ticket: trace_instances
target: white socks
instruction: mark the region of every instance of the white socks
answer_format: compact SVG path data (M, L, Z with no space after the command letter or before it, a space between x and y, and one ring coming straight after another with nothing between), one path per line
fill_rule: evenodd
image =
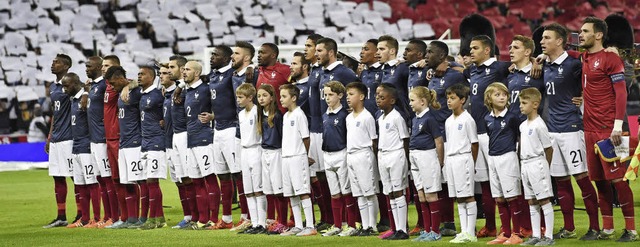
M466 204L468 203L460 203L459 201L458 206L458 210L460 222L461 232L468 232L468 226L467 209Z
M475 232L477 216L477 203L478 202L474 201L473 202L469 202L465 203L466 205L466 209L467 227L467 231L471 236L475 236Z
M377 217L379 214L379 203L378 199L376 195L372 195L367 197L367 202L369 205L369 214L370 226L374 228L376 227L377 221Z
M192 220L192 216L190 215L186 215L185 217L184 215L184 220L188 222Z
M544 236L548 238L553 239L554 213L553 208L551 203L547 203L547 204L541 206L545 221L546 229L545 227L545 232Z
M396 228L397 230L401 230L407 233L406 224L407 226L407 205L405 196L401 196L396 198L395 199L396 208L395 211L397 215ZM395 216L394 219L396 219Z
M529 205L530 214L531 218L532 233L532 237L541 238L541 228L540 230L541 224L540 209L540 205Z
M306 223L306 227L314 227L313 207L313 206L312 202L310 198L306 198L301 200L302 207L304 211Z
M253 197L246 197L248 210L249 210L249 213L252 217L252 225L253 227L257 227L258 225L258 218L256 204L256 198L252 196Z
M288 198L290 199L291 209L293 214L295 225L295 227L302 229L303 228L302 221L302 215L300 209L300 197L298 196Z
M262 195L254 197L256 201L257 214L256 218L252 216L252 223L254 220L257 221L257 225L261 226L266 227L267 203L266 197L265 195Z
M230 215L224 215L223 214L222 219L225 223L229 223L233 221L232 216Z
M364 197L359 197L357 198L359 210L361 217L362 229L366 229L370 227L369 212L369 205L366 198Z

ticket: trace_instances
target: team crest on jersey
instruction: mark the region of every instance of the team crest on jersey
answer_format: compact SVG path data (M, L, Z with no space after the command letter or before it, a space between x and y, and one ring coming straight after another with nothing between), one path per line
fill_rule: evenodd
M94 94L96 94L98 90L98 89L96 86L94 89Z
M390 72L390 73L393 77L395 70L396 69L391 69Z
M444 83L445 85L445 80L443 79L441 79L440 82L440 87L443 87Z
M196 100L198 98L199 94L198 92L195 92L194 96Z
M463 126L462 124L458 124L458 130L462 130Z
M360 127L361 122L359 121L357 122L356 123L356 127Z
M374 77L375 77L375 80L378 80L379 79L379 75L377 72Z
M390 128L390 123L386 123L385 128L388 129Z
M318 78L319 76L319 72L316 72L315 77Z
M224 75L221 75L219 78L219 80L221 83L224 78Z
M274 70L271 74L272 79L274 79L276 75L275 71Z
M490 71L491 71L490 68L486 68L485 70L485 74L488 75L489 75Z
M420 77L422 76L422 71L418 71L417 73L419 78Z
M563 73L563 68L561 65L558 69L558 73L561 74Z
M290 124L292 125L290 126L295 126L295 120L291 120Z
M529 129L528 135L531 136L533 133L533 129Z
M423 124L419 124L418 129L420 132L422 130L423 126Z
M506 127L506 123L503 119L501 122L501 129L504 129L505 125Z
M148 97L146 102L147 104L148 107L150 105L151 101L150 97L149 99Z
M329 80L333 80L334 76L332 73L329 77Z
M338 118L337 120L336 118L334 121L334 126L337 126L339 122Z
M594 68L595 69L599 66L600 62L599 58L598 60L595 61L593 69Z
M530 80L530 76L525 76L525 78L524 79L526 84L528 84Z

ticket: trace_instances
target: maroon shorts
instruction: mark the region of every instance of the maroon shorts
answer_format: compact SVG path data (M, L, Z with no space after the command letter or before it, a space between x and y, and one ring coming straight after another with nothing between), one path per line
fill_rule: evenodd
M117 139L113 140L108 140L106 141L107 147L107 154L112 175L112 179L119 179L118 159L119 145L119 141L120 140Z
M593 181L611 180L618 179L624 177L626 170L625 164L620 164L620 162L607 162L601 159L599 155L595 153L594 145L599 141L610 137L610 133L602 132L594 132L584 131L585 138L586 152L589 178Z

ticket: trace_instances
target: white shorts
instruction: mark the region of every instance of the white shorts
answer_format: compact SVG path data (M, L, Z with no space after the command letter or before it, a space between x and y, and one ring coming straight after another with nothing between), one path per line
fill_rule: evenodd
M552 181L549 172L549 165L543 155L542 157L521 161L521 174L524 190L525 200L534 199L538 200L553 197Z
M558 177L568 176L583 173L589 171L586 162L586 150L583 130L574 132L562 133L550 133L553 151L552 162L550 172L551 176Z
M306 194L310 194L310 177L309 172L308 157L305 155L298 155L296 156L282 157L282 167L283 189L283 193L285 197L299 196Z
M147 178L166 179L167 169L166 159L166 155L165 151L148 151L143 153L142 152L142 156L141 160L143 164Z
M323 139L322 133L316 133L310 132L310 136L309 153L309 157L313 159L316 162L310 166L310 173L311 177L315 177L317 172L324 172L324 160L322 147Z
M168 167L170 180L175 183L181 183L182 181L182 176L178 176L176 168L173 162L174 156L177 160L177 152L175 152L172 148L170 149L166 149L166 156L165 161Z
M237 149L236 140L235 133L236 135L236 127L231 127L221 130L215 130L213 140L213 156L214 172L219 175L220 174L238 173L242 171L239 165L236 161L236 153Z
M352 192L351 188L351 184L349 180L348 170L347 163L347 156L346 149L335 152L323 152L323 158L325 162L325 172L331 195L345 194L349 194Z
M98 175L101 177L111 177L111 169L109 164L109 160L107 154L107 148L106 143L90 143L91 152L91 156L92 162L98 170Z
M137 181L144 180L146 179L146 174L143 166L140 160L141 151L141 147L135 147L131 148L123 148L119 150L118 164L119 164L120 181L126 183L133 183Z
M377 164L374 153L370 148L358 150L352 153L347 153L347 163L349 179L351 184L351 189L353 197L366 196L371 196L379 193L379 187L378 183L379 179Z
M49 148L49 166L48 168L49 176L64 177L73 177L73 160L72 153L73 143L72 139L67 141L55 142L51 142Z
M269 150L271 149L263 149L261 157L262 166L262 170L263 192L266 194L274 195L283 193L282 174L282 164L281 149Z
M409 160L411 164L411 172L414 184L417 190L421 189L426 193L433 193L442 190L442 171L435 148L430 150L410 150L409 156Z
M471 153L467 153L465 154L460 154L452 156L448 156L445 158L446 170L448 194L450 198L461 198L474 196L474 189L475 185L474 176L474 171L475 173L473 158Z
M187 173L188 177L193 178L202 178L215 173L212 163L213 159L212 151L213 153L213 144L210 144L206 146L199 146L193 147L188 149L187 154Z
M392 151L378 151L378 159L380 178L383 185L383 194L388 195L392 192L402 191L408 187L408 167L404 148Z
M477 158L475 165L475 173L474 180L478 182L484 182L489 181L488 159L489 155L489 137L487 133L478 135L478 144L479 146Z
M75 185L87 185L94 184L98 183L97 178L97 168L92 164L91 159L91 153L82 153L80 154L73 154L73 181Z
M240 160L240 165L242 169L242 174L244 193L247 194L259 192L263 192L262 164L260 157L261 157L262 149L260 145L255 146L241 149L241 157L247 157Z
M490 179L490 184L492 195L495 198L501 197L506 198L510 198L521 195L521 175L516 152L510 152L496 156L488 156L488 160Z
M188 150L187 146L188 140L188 135L186 131L178 133L174 133L173 138L173 151L171 152L167 151L167 156L170 156L171 161L175 169L175 175L179 178L183 178L188 177L187 169L187 165Z

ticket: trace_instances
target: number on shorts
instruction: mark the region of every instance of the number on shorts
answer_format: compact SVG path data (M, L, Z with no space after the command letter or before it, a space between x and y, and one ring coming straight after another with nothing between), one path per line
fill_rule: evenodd
M106 168L104 169L110 169L109 160L107 159L102 159L104 167Z
M472 86L472 93L473 95L477 95L478 91L478 84L476 83L475 82Z
M573 150L575 151L570 151L570 155L572 155L572 163L578 163L583 161L582 154L581 154L580 150Z
M208 160L208 155L203 155L202 159L204 160L204 166L206 166L210 165L209 161Z
M140 163L140 161L136 162L135 161L131 163L132 167L132 172L142 171L141 161Z
M94 175L93 170L93 165L89 165L85 167L85 171L86 175Z
M69 169L72 169L73 163L73 159L67 159Z
M157 159L153 159L152 162L152 169L158 169L158 161Z

